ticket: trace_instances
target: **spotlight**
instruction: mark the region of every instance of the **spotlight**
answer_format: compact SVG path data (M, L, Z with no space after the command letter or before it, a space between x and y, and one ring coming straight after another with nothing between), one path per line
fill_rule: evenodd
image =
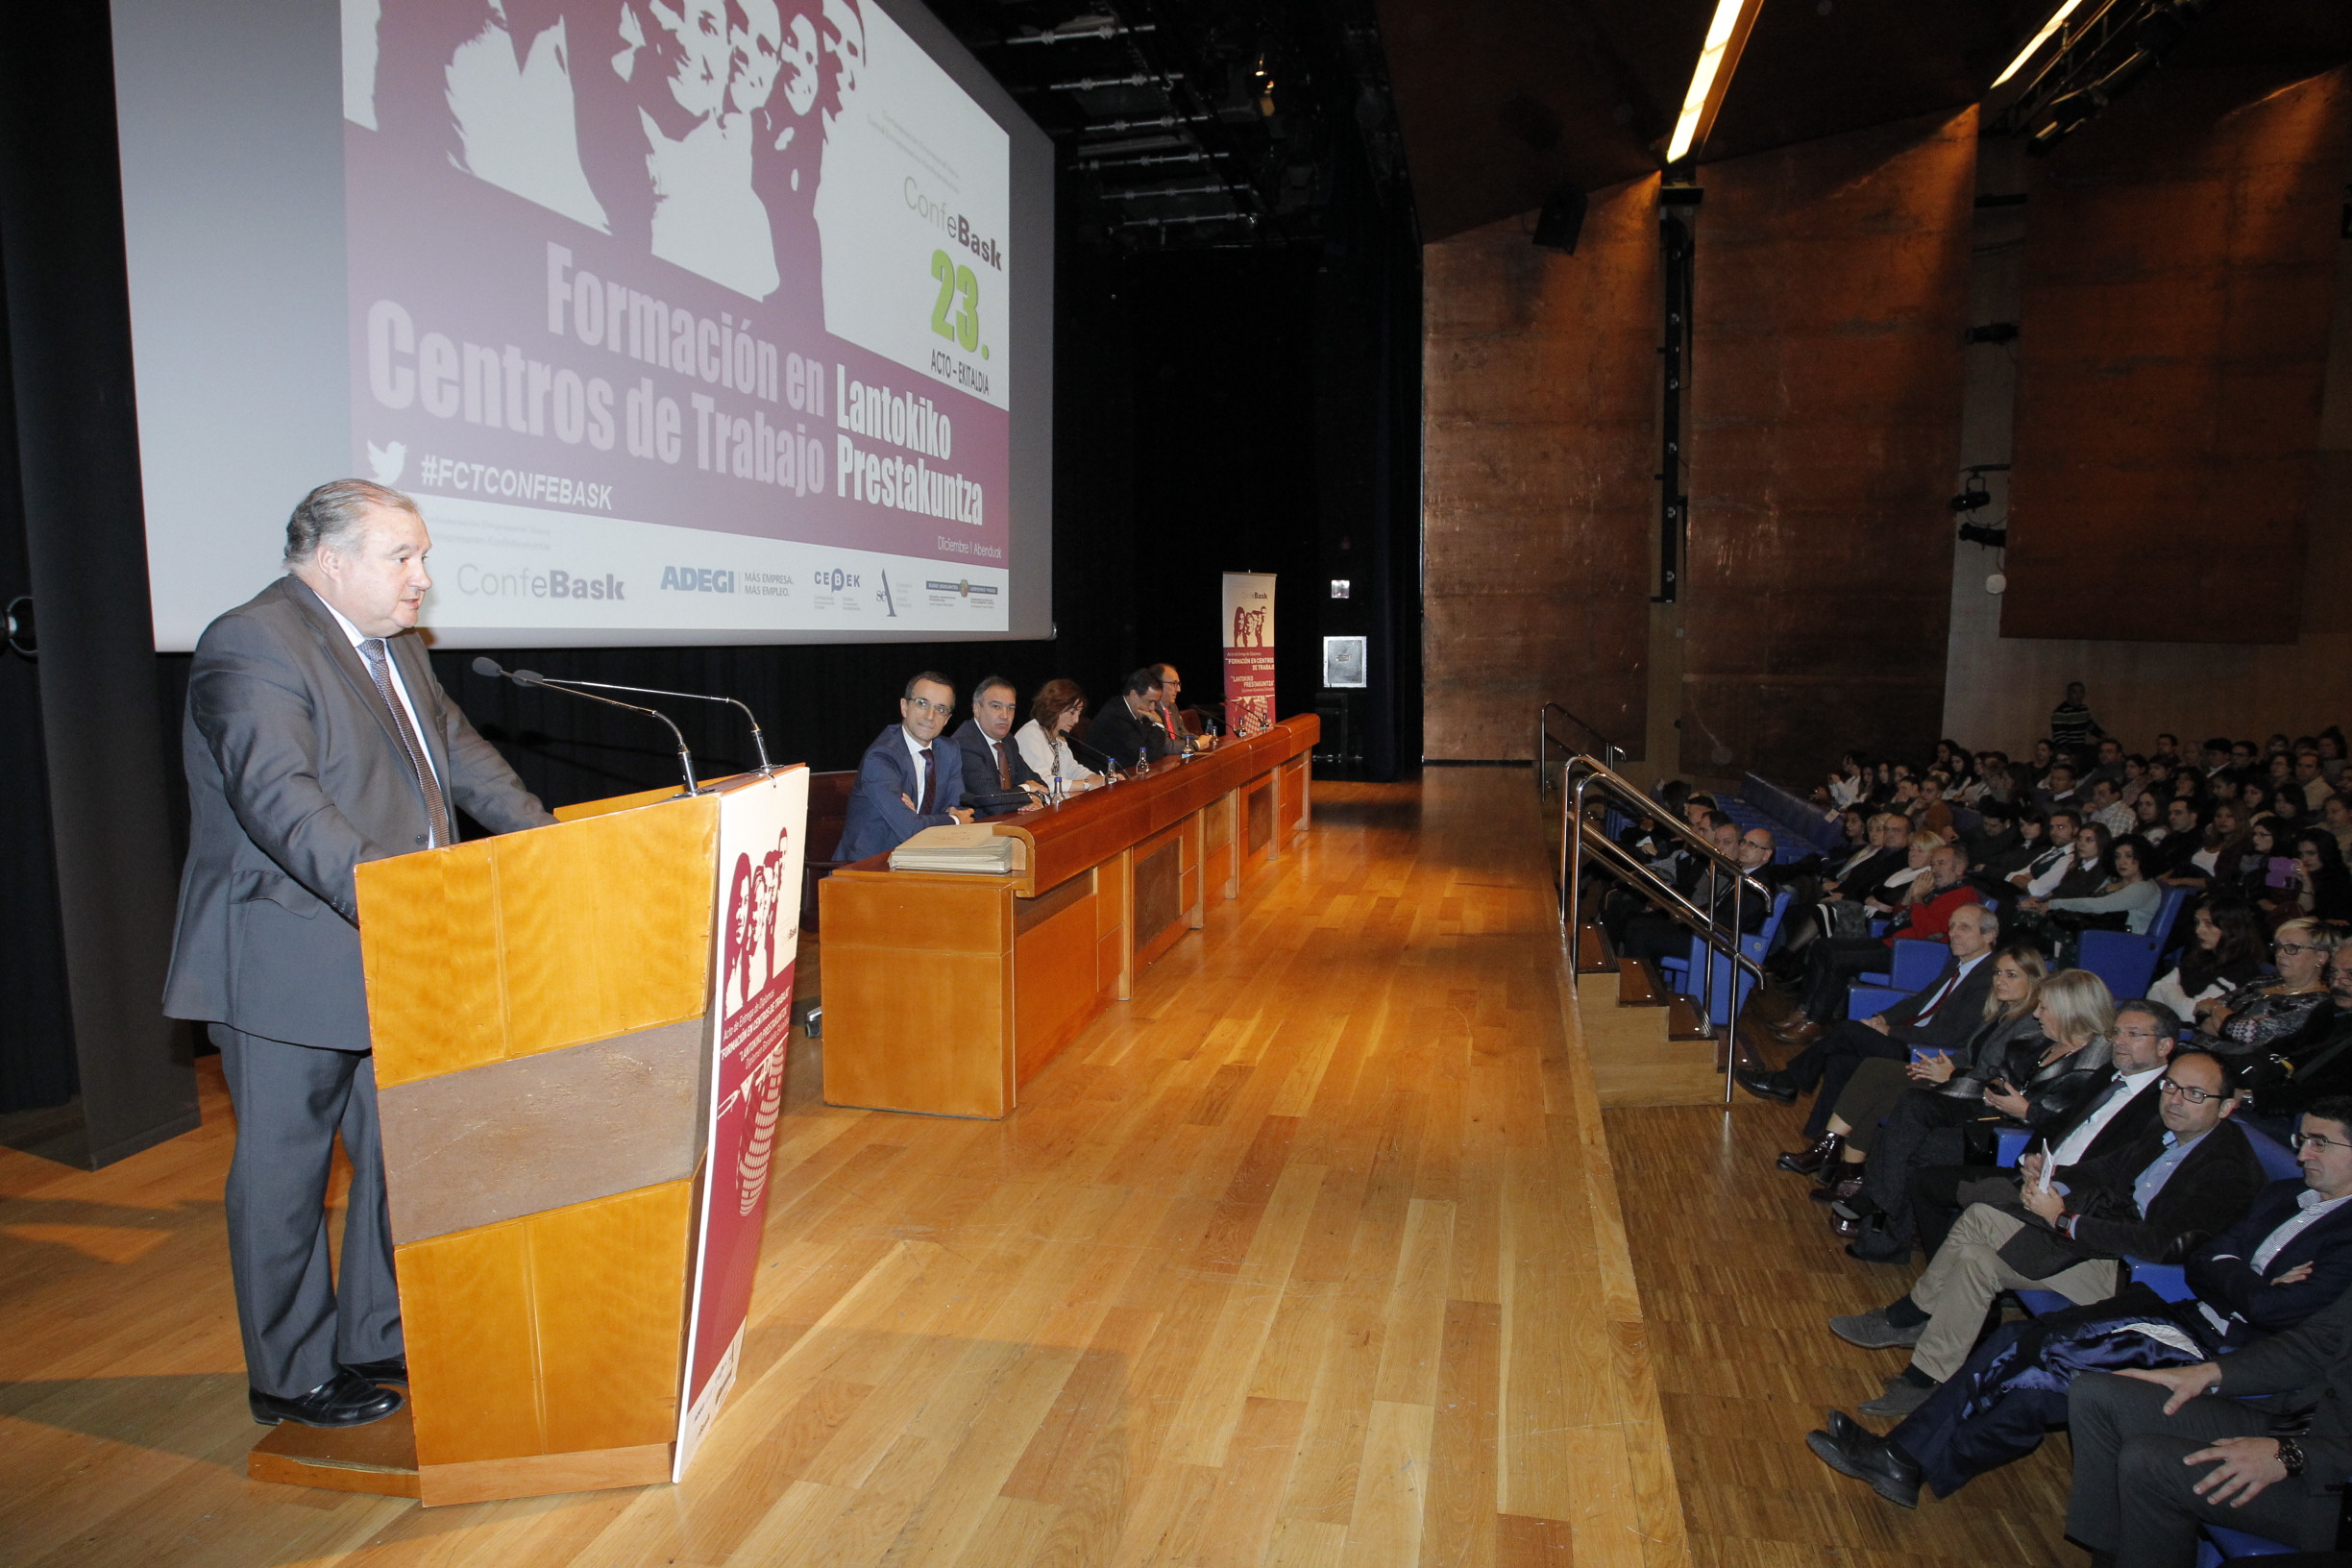
M1952 497L1948 504L1950 511L1956 514L1970 513L1989 505L1993 500L1980 474L1971 474L1962 492Z
M1962 524L1958 529L1958 537L1963 541L1996 549L2005 549L2008 541L2007 527L1991 527L1971 524Z

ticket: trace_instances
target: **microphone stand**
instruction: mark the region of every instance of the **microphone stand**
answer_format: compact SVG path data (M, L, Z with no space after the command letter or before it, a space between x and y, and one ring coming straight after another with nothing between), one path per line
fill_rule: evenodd
M576 690L527 670L507 671L486 656L478 656L471 665L476 673L493 678L505 678L521 686L545 688L656 719L668 727L675 740L684 782L684 795L698 796L703 793L697 783L691 753L677 725L659 710Z
M659 696L674 698L702 700L732 705L743 713L748 723L758 758L757 772L765 777L775 772L765 750L763 732L756 717L747 704L730 697L646 688L565 677L550 677L536 676L538 683L575 691L575 695L588 695L574 689L582 688Z

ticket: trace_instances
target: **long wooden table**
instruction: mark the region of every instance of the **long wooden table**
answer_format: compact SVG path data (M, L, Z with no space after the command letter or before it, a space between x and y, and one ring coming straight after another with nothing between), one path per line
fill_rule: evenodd
M1310 714L1187 761L1163 760L1147 774L1076 796L1060 806L992 822L997 832L1022 841L1021 869L1006 876L891 871L883 855L843 867L821 883L824 1098L835 1105L984 1118L1008 1115L1025 1083L1113 1002L1130 998L1135 975L1204 921L1208 899L1236 897L1247 874L1283 852L1310 824L1310 756L1320 723Z

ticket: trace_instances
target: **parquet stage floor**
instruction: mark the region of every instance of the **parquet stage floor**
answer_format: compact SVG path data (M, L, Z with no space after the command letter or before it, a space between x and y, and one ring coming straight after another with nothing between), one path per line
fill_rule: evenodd
M1707 1363L1686 1342L1737 1364L1729 1341L1693 1329L1692 1306L1768 1314L1769 1292L1738 1289L1726 1271L1752 1239L1696 1223L1749 1223L1723 1204L1654 1213L1677 1168L1716 1159L1721 1111L1620 1111L1640 1172L1634 1258L1668 1284L1668 1382L1685 1490L1679 1495L1591 1071L1572 1046L1548 873L1526 774L1432 770L1425 786L1317 785L1314 832L1182 943L1035 1082L1004 1123L964 1122L827 1109L818 1100L817 1047L797 1041L742 1380L684 1485L428 1510L404 1502L255 1483L218 1201L233 1130L215 1072L200 1130L96 1174L0 1150L0 1563L732 1568L1665 1568L1687 1560L1683 1502L1713 1543L1755 1489L1787 1482L1788 1496L1752 1502L1762 1523L1828 1492L1810 1463L1726 1427L1765 1416L1789 1429L1807 1368L1836 1359L1807 1339L1802 1364L1708 1391ZM1781 1192L1752 1193L1761 1228Z

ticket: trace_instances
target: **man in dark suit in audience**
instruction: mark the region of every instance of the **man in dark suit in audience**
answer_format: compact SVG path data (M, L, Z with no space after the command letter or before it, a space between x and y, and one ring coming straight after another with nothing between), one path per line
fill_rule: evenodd
M1726 928L1735 925L1743 936L1758 932L1769 913L1772 895L1717 872L1710 862L1699 884L1704 899L1693 899ZM1625 938L1618 949L1621 957L1631 957L1653 963L1667 957L1686 957L1690 951L1693 928L1657 910L1644 910L1627 922ZM1771 864L1776 843L1769 829L1757 827L1743 834L1726 819L1723 827L1713 835L1718 849L1734 859L1743 870L1752 875Z
M1002 676L988 675L976 686L973 698L973 716L955 732L953 739L962 751L963 802L983 816L1000 816L1041 807L1043 785L1011 738L1017 713L1016 688Z
M901 721L886 727L865 752L846 811L844 833L833 859L852 862L891 850L925 827L968 822L974 814L961 803L964 795L963 749L939 738L954 708L954 689L943 675L925 671L911 679L900 701Z
M1162 682L1159 666L1146 666L1129 674L1120 693L1103 704L1090 722L1085 741L1123 771L1134 768L1139 758L1154 762L1169 753L1170 742L1159 709Z
M1987 1311L2002 1290L2033 1288L2056 1292L2080 1305L2105 1300L2118 1289L2119 1260L2128 1257L2174 1262L2238 1221L2266 1183L2259 1161L2242 1131L2227 1119L2235 1107L2235 1075L2223 1060L2202 1051L2176 1051L2159 1086L2161 1131L2153 1129L2118 1153L2071 1166L2044 1185L2045 1157L2034 1153L2021 1163L2022 1182L2013 1204L1972 1204L1908 1293L1874 1311L1830 1319L1832 1333L1866 1349L1912 1347L1911 1366L1861 1410L1870 1415L1908 1415L1963 1364L1982 1332Z
M415 634L431 541L414 502L385 487L349 478L314 489L288 519L284 576L205 629L191 666L183 743L192 817L164 1012L209 1024L238 1121L225 1196L230 1261L256 1421L327 1427L364 1425L397 1410L403 1396L379 1385L407 1382L391 1240L355 890L358 864L456 843L457 811L501 833L554 821L443 691ZM338 1133L353 1168L338 1267L331 1272L327 1190Z
M2048 1132L2046 1141L2060 1168L2114 1154L2158 1125L2161 1098L2156 1087L2175 1046L2182 1020L2164 1004L2133 998L2118 1005L2112 1060L2105 1080L2093 1088L2073 1114ZM2019 1179L2014 1172L1965 1164L1923 1167L1913 1174L1905 1188L1911 1214L1924 1252L1932 1257L1961 1213L1972 1202L2004 1202L2014 1198ZM1875 1253L1857 1242L1853 1252L1869 1261L1900 1262L1908 1253Z
M1779 1071L1735 1068L1735 1081L1751 1094L1791 1105L1801 1094L1820 1089L1804 1131L1810 1139L1819 1138L1848 1079L1861 1061L1876 1056L1900 1061L1915 1046L1957 1052L1979 1027L1994 970L1988 959L2000 932L1998 917L1981 904L1967 903L1953 911L1948 928L1949 957L1935 982L1883 1013L1863 1020L1846 1019L1822 1032Z

